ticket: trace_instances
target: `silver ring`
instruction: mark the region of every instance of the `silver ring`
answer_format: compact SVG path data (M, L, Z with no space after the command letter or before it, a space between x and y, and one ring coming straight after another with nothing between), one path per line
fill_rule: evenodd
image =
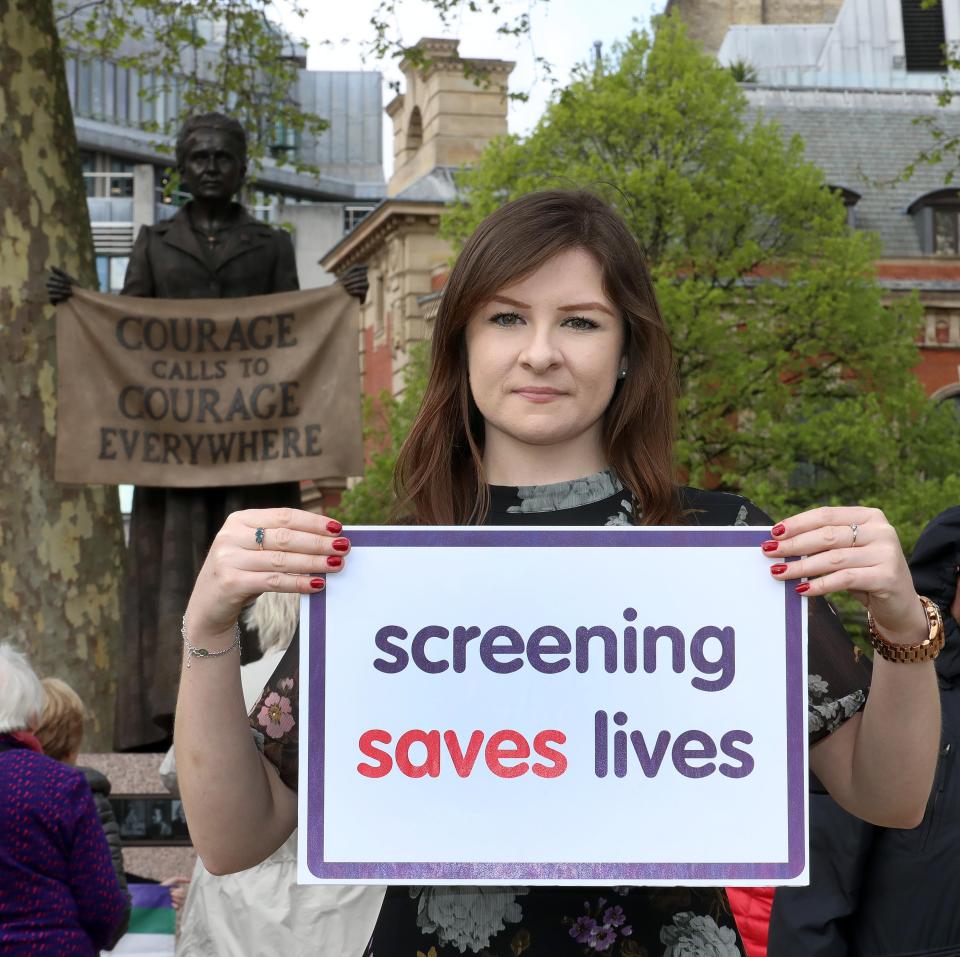
M264 535L265 533L263 527L257 527L255 533L255 538L256 544L259 550L263 550L264 546Z
M851 523L850 527L853 533L853 537L851 547L855 547L857 543L859 528L860 527L858 523Z

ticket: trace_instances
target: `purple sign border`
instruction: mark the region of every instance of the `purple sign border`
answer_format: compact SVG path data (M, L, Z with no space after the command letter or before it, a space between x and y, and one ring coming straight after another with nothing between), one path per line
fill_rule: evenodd
M652 881L684 881L789 880L802 873L806 860L804 751L808 745L803 727L803 696L807 677L803 674L802 600L793 588L785 587L788 859L753 863L591 863L415 862L328 862L323 860L325 710L324 706L326 597L324 592L310 597L310 687L308 723L311 752L307 776L307 820L320 823L307 832L307 866L314 877L334 880L417 881L422 880L589 881L593 880ZM352 547L442 546L499 547L742 547L757 548L770 534L758 529L690 530L622 528L607 530L591 528L529 529L427 528L360 530L350 533Z

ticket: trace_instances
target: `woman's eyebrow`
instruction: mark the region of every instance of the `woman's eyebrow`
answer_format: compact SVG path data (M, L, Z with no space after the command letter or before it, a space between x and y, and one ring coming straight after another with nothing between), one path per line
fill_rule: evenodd
M492 297L491 302L497 302L519 308L530 309L530 304L498 294Z
M584 302L557 306L557 312L570 312L580 310L586 311L591 310L603 311L616 319L616 314L608 307L598 302ZM491 302L497 302L519 308L530 309L530 304L499 294L492 297Z
M587 302L559 306L557 311L569 312L579 310L595 310L604 312L615 318L615 313L608 307L598 302Z

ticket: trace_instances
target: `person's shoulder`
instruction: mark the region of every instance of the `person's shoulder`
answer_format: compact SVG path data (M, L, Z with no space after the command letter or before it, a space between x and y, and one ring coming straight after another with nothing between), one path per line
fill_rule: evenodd
M252 216L245 207L240 206L236 213L235 226L245 232L250 232L261 238L278 241L292 242L289 232L282 228L273 226Z
M679 489L680 504L684 518L689 524L700 525L737 526L764 525L773 523L770 516L762 509L746 497L736 493L684 486Z
M163 236L172 229L176 228L182 224L189 227L190 222L189 218L188 203L176 209L174 215L149 225L145 225L141 227L141 234L149 236Z
M85 777L80 770L41 753L27 749L17 749L6 754L3 763L19 781L41 782L47 788L73 790L80 785L85 791L89 789Z
M111 791L111 784L108 778L101 772L93 768L82 766L77 768L84 776L88 784L95 795L98 794L109 795Z

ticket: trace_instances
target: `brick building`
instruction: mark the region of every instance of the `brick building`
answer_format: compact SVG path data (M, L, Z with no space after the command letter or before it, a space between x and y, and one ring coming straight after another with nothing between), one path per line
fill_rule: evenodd
M940 107L937 94L944 84L943 49L960 43L960 3L942 3L924 10L919 0L843 0L832 23L819 25L755 23L730 26L716 52L720 63L750 66L755 82L742 84L752 112L803 138L807 156L825 172L828 183L842 193L852 226L879 234L884 249L878 265L879 279L891 297L917 292L926 315L917 374L930 397L956 403L960 414L960 191L947 185L948 173L960 165L955 159L934 165L918 164L909 180L900 175L933 140L921 119L932 116L944 130L960 134L960 100Z

